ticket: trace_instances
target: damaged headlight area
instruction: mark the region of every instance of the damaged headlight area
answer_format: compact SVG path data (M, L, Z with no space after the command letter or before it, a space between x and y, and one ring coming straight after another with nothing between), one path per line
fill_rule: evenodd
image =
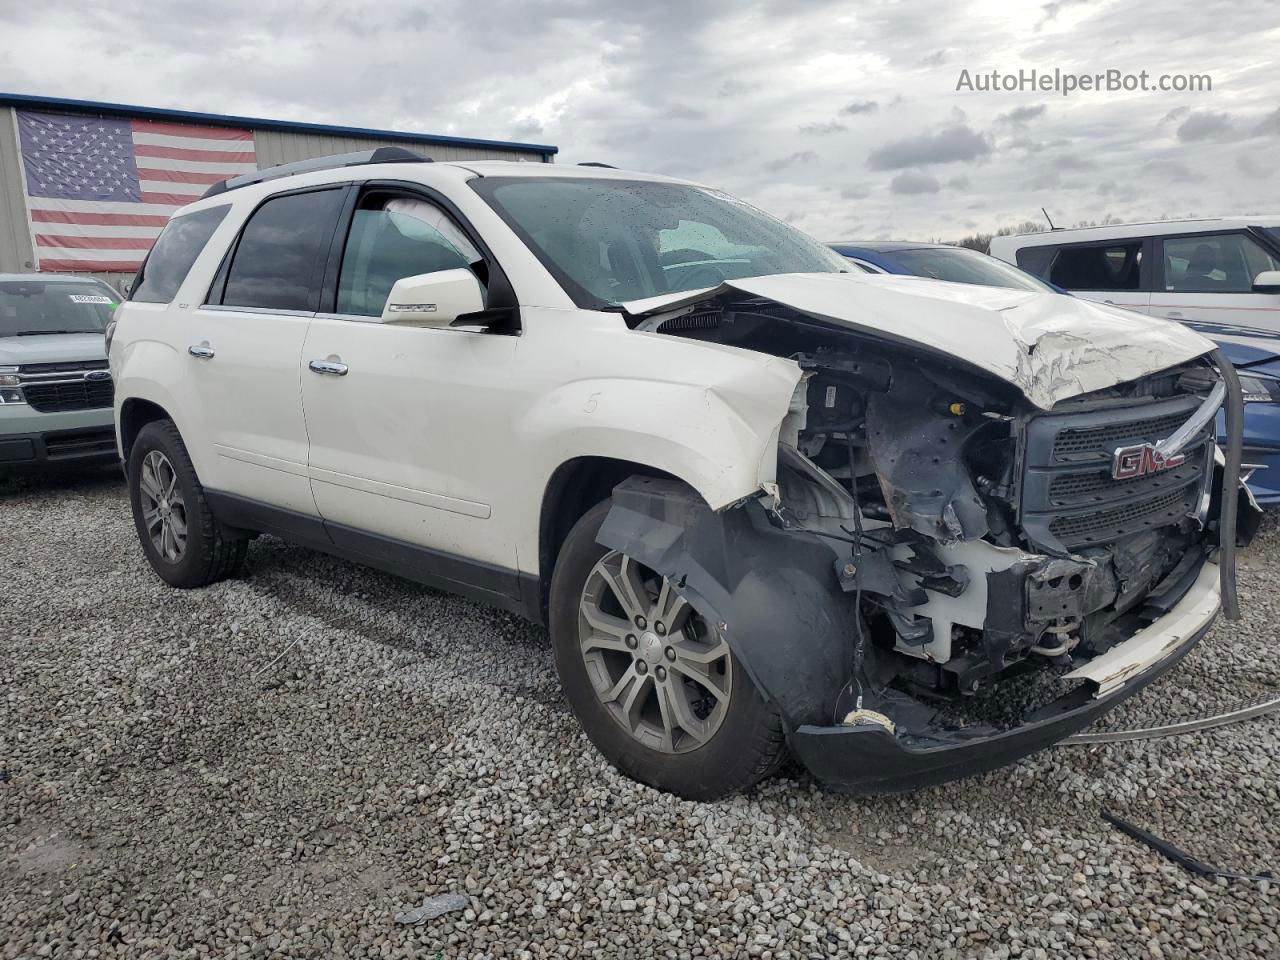
M1220 608L1220 582L1231 584L1233 547L1251 536L1259 513L1238 481L1239 453L1215 443L1214 414L1236 385L1208 357L1039 409L1010 384L926 351L828 325L772 302L719 300L652 327L659 332L710 339L794 358L804 373L780 435L776 493L717 514L678 481L636 478L619 487L599 539L669 577L720 628L763 695L780 707L794 753L823 781L863 791L906 789L1000 766L1078 730L1177 662L1206 632Z

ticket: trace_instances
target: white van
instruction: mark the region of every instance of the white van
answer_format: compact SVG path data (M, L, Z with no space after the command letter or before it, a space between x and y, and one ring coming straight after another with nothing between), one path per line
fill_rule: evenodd
M1280 216L1255 216L1238 218L1213 218L1116 225L994 238L989 253L1078 296L1180 321L1209 333L1248 334L1261 330L1280 334Z

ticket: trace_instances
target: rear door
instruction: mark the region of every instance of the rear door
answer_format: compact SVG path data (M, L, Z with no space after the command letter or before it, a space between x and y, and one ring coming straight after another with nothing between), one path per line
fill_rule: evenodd
M266 198L249 217L218 272L203 306L191 313L186 361L203 424L203 435L214 451L212 473L202 479L210 489L315 517L316 510L307 473L307 437L302 407L299 365L307 329L320 300L325 264L348 187L338 185L282 193Z
M1260 272L1280 270L1280 255L1245 230L1157 237L1157 278L1152 297L1151 313L1181 321L1211 335L1215 332L1244 334L1257 329L1280 333L1280 294L1253 292L1253 280Z

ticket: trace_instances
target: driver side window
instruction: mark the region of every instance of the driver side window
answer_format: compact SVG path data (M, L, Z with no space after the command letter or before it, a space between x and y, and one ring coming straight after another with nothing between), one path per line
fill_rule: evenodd
M465 234L440 208L426 201L412 198L377 198L370 208L363 206L354 212L343 257L338 286L336 312L345 315L380 317L395 281L407 277L470 266L483 258Z

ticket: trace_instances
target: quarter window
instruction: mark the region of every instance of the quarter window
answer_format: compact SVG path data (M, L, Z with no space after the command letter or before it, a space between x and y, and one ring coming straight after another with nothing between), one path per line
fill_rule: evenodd
M392 288L398 279L451 269L466 268L483 258L459 227L435 205L417 198L378 199L373 209L358 209L354 212L340 272L336 313L363 316L381 316Z
M1065 290L1096 291L1135 291L1140 289L1141 240L1110 245L1097 245L1061 248L1053 262L1048 279Z
M314 312L319 306L323 265L344 194L342 188L281 195L265 202L250 218L236 247L227 277L221 303L231 306Z
M130 296L131 300L142 302L167 303L173 300L194 262L230 209L229 205L222 205L175 217L169 221L152 247Z
M1165 279L1165 289L1169 291L1215 293L1247 293L1251 291L1254 277L1264 271L1280 269L1280 263L1256 242L1243 234L1217 234L1163 240Z

